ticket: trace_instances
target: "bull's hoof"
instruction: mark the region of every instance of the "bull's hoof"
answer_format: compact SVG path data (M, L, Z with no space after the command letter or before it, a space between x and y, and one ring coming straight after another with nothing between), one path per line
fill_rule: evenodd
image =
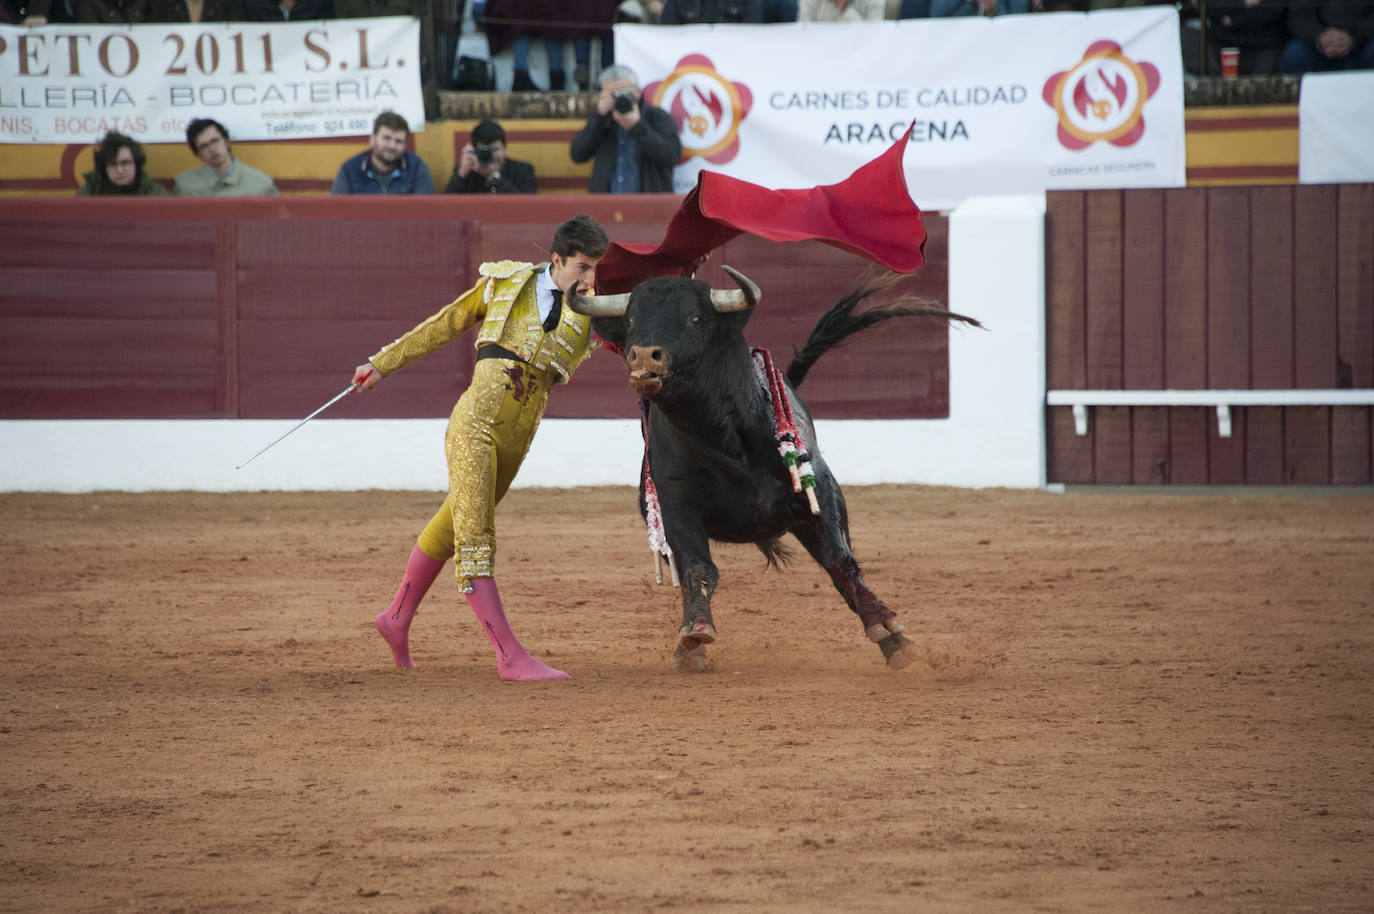
M900 670L911 664L915 659L915 643L901 634L893 634L888 637L877 642L890 670Z
M870 625L865 628L865 632L870 641L880 643L887 639L904 631L905 627L903 623L894 616L888 620Z
M679 644L673 653L673 667L676 672L699 673L705 671L707 665L706 648L701 644L690 650Z
M693 622L683 625L678 632L680 646L689 651L693 650L703 645L713 643L716 639L716 631L709 621L702 619L698 619Z

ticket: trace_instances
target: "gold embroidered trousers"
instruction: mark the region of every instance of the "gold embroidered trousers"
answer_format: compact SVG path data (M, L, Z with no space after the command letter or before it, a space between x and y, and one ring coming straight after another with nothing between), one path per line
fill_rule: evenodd
M513 360L488 358L476 361L472 381L452 412L444 440L449 476L449 496L419 538L419 545L431 558L443 559L456 554L456 575L463 592L470 592L472 577L491 577L495 569L495 506L508 490L532 444L553 382L553 374Z

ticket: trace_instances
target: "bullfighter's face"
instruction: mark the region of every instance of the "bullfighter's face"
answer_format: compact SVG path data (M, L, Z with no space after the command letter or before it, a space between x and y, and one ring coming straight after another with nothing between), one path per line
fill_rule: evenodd
M575 283L578 294L588 294L593 288L595 283L596 267L601 258L593 258L581 252L577 252L564 257L556 253L552 255L551 276L557 288L565 292Z

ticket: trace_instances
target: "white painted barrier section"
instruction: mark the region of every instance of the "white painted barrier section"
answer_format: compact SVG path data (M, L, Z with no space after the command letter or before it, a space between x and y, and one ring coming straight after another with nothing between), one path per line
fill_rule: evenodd
M843 485L895 483L1032 488L1045 486L1044 198L1040 197L978 197L951 213L949 229L950 309L978 318L988 329L953 327L950 332L950 416L944 420L820 420L817 429L823 455ZM0 421L0 491L256 491L393 489L442 491L447 488L442 443L446 420L334 420L317 418L243 468L235 468L299 420ZM558 487L636 484L643 451L638 420L550 420L545 420L515 486Z

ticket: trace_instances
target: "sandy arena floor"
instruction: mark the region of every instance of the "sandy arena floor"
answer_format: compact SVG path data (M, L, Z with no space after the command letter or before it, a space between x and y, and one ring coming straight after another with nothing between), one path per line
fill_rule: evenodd
M669 663L681 605L670 586L657 587L631 489L515 490L500 508L499 581L515 630L535 655L574 674L570 683L509 684L497 679L489 646L446 571L411 630L418 670L398 671L370 623L393 594L414 535L440 499L437 493L0 495L3 604L0 838L0 910L8 912L627 912L1370 911L1374 881L1374 498L1077 494L876 486L849 490L854 539L870 584L905 620L924 660L892 674L820 570L803 557L786 573L768 572L753 547L721 547L712 668L702 675L673 673Z

